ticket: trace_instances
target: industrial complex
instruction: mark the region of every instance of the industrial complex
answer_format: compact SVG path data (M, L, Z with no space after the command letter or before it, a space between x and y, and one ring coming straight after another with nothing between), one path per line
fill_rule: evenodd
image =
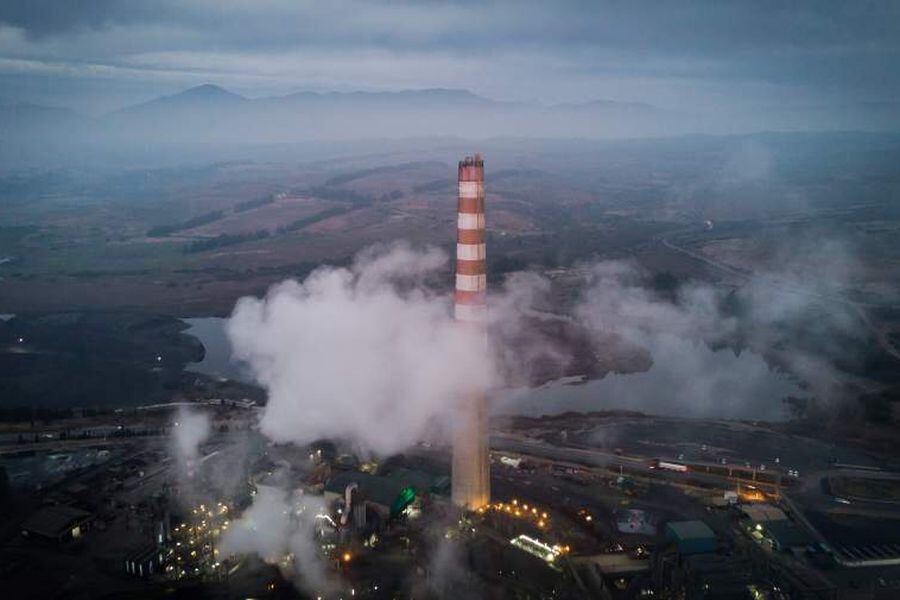
M900 477L886 461L759 424L688 421L623 412L567 414L538 418L490 416L486 389L462 385L467 391L454 407L447 444L427 439L395 456L371 456L349 439L314 439L305 445L272 442L258 431L262 402L244 398L161 404L82 417L76 426L50 427L32 439L11 438L0 444L8 492L2 498L13 520L0 553L0 571L10 598L417 598L786 599L900 598L900 537L891 497L877 497L878 490L893 489ZM488 321L484 160L477 154L458 163L454 326L487 349ZM187 460L169 442L184 404L208 418L210 434Z

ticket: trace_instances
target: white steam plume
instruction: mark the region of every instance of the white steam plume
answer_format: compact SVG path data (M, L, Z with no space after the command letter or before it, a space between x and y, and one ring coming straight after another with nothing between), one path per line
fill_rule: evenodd
M697 417L712 416L728 418L770 417L777 386L803 397L809 394L785 379L785 386L772 385L778 369L784 369L800 379L821 403L830 405L841 390L841 380L846 379L829 361L848 352L841 344L861 342L866 336L862 322L842 298L842 291L849 288L848 274L853 272L853 254L843 245L835 241L801 246L777 261L777 269L764 270L748 275L735 291L699 282L686 283L679 288L673 302L661 298L645 285L649 275L632 262L606 262L592 265L588 284L575 315L593 331L613 331L649 351L654 365L646 375L613 376L597 386L597 391L630 399L634 409ZM721 350L727 347L752 350L738 356ZM799 343L803 336L816 339L815 347ZM729 304L737 305L731 310L724 309ZM820 265L809 269L809 262Z
M405 243L363 251L350 268L321 267L302 282L290 281L274 286L264 299L244 298L239 301L227 327L236 358L248 363L258 381L268 389L268 402L261 420L261 431L276 442L305 442L321 437L350 438L366 449L383 455L401 450L420 440L431 422L448 415L456 402L472 389L483 389L491 385L494 371L483 346L453 321L447 298L431 294L420 284L426 275L446 266L446 256L438 250L414 251Z
M288 492L273 486L258 486L253 503L243 514L222 536L218 546L220 555L256 554L268 563L281 564L286 554L293 557L292 567L286 569L284 574L304 589L321 594L334 584L327 575L325 566L314 540L314 516L324 510L324 504L321 498L298 495L292 498Z
M211 429L211 423L208 415L202 412L190 410L185 407L180 407L172 428L172 444L178 463L179 469L183 474L192 475L197 461L200 455L199 447L209 436Z

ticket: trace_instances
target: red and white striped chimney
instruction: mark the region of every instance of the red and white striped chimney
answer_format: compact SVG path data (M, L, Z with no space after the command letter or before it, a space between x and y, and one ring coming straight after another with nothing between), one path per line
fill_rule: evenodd
M482 157L478 154L458 162L458 209L455 319L486 343L486 318L485 215L484 167ZM479 391L462 400L454 422L452 473L452 499L456 505L471 510L479 508L490 502L490 474L487 405L484 391Z

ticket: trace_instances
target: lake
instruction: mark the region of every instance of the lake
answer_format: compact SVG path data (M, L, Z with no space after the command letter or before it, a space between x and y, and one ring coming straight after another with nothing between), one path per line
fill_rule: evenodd
M181 319L191 327L184 332L199 338L205 349L205 355L202 361L188 364L186 369L192 371L203 373L212 377L230 379L250 383L255 383L251 373L247 367L232 360L232 349L225 330L225 324L228 319L213 317L205 318L187 318Z

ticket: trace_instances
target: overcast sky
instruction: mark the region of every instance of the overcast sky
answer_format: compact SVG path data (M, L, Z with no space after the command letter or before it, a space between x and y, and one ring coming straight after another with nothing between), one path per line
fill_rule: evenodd
M251 97L307 90L393 90L438 87L467 89L495 99L554 103L605 99L646 102L663 108L738 109L771 105L824 106L896 101L900 94L900 1L735 2L692 0L673 2L527 2L403 2L204 0L1 0L0 5L0 101L24 101L70 107L95 114L203 83L214 83Z

